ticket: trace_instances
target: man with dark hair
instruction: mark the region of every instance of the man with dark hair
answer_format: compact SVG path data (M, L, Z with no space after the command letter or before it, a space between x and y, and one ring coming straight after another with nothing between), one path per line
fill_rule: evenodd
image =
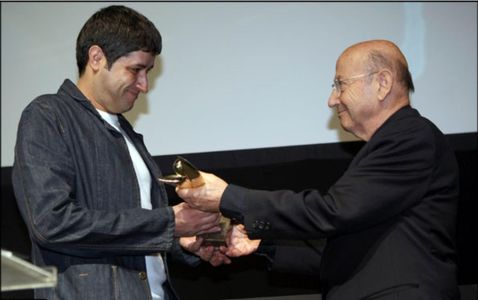
M345 50L337 61L333 90L327 104L336 109L342 127L367 142L355 157L342 177L323 195L316 190L308 190L298 193L290 191L266 191L254 190L227 183L212 174L202 173L206 185L195 189L177 189L178 194L192 206L206 211L219 212L241 224L234 227L228 241L228 249L222 249L228 256L240 256L255 252L269 255L272 269L305 272L318 275L323 298L329 300L420 300L459 299L456 275L455 227L458 196L458 165L445 137L436 126L410 106L409 95L414 88L406 59L396 45L389 41L373 40L353 45ZM277 243L276 239L311 240L303 243Z
M157 179L161 173L145 146L141 137L121 114L132 109L139 94L148 92L148 73L154 66L155 57L161 52L161 36L153 24L141 14L125 6L109 6L97 12L86 22L77 39L77 60L80 76L77 85L66 79L57 93L38 97L25 108L19 123L13 171L13 185L18 205L32 240L32 261L39 266L54 265L58 270L58 285L53 289L35 289L35 297L50 299L177 299L168 281L166 262L167 256L192 265L199 263L199 256L215 265L230 262L225 256L208 247L201 246L202 238L195 239L195 235L218 230L219 214L199 211L182 203L169 208L164 187ZM183 251L184 248L196 255Z
M162 40L160 34L152 22L137 12L124 6L112 6L105 9L102 9L97 12L86 22L78 35L76 49L76 58L80 76L83 74L88 61L88 52L91 46L96 45L101 48L108 62L108 69L119 58L126 55L131 52L140 50L146 52L156 55L160 54L162 47Z

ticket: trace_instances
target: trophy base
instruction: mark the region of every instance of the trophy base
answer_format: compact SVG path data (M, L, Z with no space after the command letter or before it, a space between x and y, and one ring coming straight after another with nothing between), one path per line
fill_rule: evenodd
M222 246L226 246L226 237L231 227L231 223L229 218L221 217L221 221L219 223L220 228L221 226L221 231L217 232L209 233L198 235L204 239L203 244L207 246L212 246L217 247Z
M203 245L208 246L218 247L222 246L226 246L226 242L224 238L214 239L212 239L203 235L200 235L204 238Z

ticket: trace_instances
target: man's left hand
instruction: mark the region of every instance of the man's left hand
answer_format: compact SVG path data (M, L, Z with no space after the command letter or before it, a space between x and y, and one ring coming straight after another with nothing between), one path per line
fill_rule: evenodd
M194 236L195 237L181 237L179 241L181 246L185 249L194 254L200 257L202 260L207 261L213 266L219 266L225 264L230 264L231 262L230 258L225 255L219 251L219 249L210 245L203 245L203 238Z

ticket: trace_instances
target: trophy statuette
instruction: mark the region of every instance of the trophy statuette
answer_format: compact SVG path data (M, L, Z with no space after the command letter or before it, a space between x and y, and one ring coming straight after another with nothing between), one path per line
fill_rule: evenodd
M184 158L179 156L173 163L173 169L176 174L161 176L158 180L164 183L181 188L196 188L205 184L204 180L196 167ZM230 228L230 219L221 216L221 219L219 225L222 231L211 233L207 233L199 235L204 238L204 243L207 245L218 246L225 245L226 234Z

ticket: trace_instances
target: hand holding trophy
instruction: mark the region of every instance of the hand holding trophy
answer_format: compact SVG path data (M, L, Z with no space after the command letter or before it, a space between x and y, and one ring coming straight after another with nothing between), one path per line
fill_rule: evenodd
M175 186L179 189L194 189L203 186L205 183L204 179L198 169L183 157L178 157L173 163L173 169L175 174L160 177L158 180L169 185ZM231 226L230 219L223 217L222 216L219 225L222 231L211 233L207 233L200 235L204 240L204 245L211 245L217 247L226 245L226 236Z

